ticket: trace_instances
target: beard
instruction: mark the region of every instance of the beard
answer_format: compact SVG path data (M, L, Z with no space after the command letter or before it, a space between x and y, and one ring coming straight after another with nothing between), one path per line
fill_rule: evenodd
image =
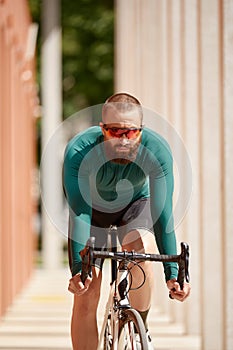
M124 140L124 144L120 139L116 140L113 144L109 142L105 142L105 150L107 157L111 161L115 163L122 164L127 164L132 162L136 159L138 151L141 141L141 137L136 140L127 140L127 144Z

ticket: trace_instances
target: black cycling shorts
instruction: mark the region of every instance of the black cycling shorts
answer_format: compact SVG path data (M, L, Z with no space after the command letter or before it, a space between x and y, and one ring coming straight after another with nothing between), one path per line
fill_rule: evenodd
M101 250L108 250L112 247L111 240L109 233L109 228L112 224L117 226L117 240L120 246L121 245L124 237L130 231L142 228L151 231L153 230L153 226L151 217L150 202L150 198L141 198L131 203L123 209L117 212L110 213L106 213L92 208L92 217L91 236L94 236L96 240L95 243L95 248ZM94 265L102 269L103 259L96 259L95 263Z

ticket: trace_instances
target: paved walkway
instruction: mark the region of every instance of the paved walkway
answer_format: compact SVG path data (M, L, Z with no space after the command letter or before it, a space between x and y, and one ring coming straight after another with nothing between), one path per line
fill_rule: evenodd
M69 276L69 272L65 269L50 273L44 270L36 270L26 290L18 298L0 323L0 350L11 350L71 350L70 331L70 318L72 306L72 295L67 290L67 283ZM157 350L200 350L200 342L198 337L184 335L184 331L182 325L176 324L171 324L166 316L153 309L150 316L150 330ZM102 300L98 312L98 317L101 323L104 310L104 300ZM103 293L106 291L107 279L103 284Z

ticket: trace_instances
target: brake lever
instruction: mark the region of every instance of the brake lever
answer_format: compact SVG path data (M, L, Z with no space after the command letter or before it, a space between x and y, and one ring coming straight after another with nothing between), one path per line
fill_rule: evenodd
M95 242L95 237L90 237L87 242L87 243L85 247L80 253L82 260L82 265L81 280L84 285L85 283L85 281L88 276L92 278L92 269L93 257L93 253Z
M189 269L189 245L187 243L183 242L182 241L183 249L183 254L185 266L185 279L188 284L190 280Z
M183 242L181 242L181 253L178 262L179 266L179 270L177 280L178 284L179 283L181 290L183 289L184 281L185 280L188 284L190 280L189 271L189 246L187 243ZM169 292L169 296L172 300L173 298Z

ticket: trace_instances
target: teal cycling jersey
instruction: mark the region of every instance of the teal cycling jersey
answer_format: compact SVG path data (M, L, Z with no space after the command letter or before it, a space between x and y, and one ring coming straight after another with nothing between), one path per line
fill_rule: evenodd
M150 197L151 213L153 224L153 229L160 254L177 254L176 239L174 230L172 202L174 185L173 176L173 159L169 145L162 136L148 128L143 129L140 143L135 160L126 164L119 164L106 157L102 132L100 127L96 126L87 129L74 137L67 145L64 156L63 173L63 185L69 208L69 234L71 245L70 253L72 274L79 272L81 268L81 259L79 253L83 248L90 235L92 208L108 213L115 213L140 198L146 198ZM166 280L177 278L177 263L164 263L164 268Z

